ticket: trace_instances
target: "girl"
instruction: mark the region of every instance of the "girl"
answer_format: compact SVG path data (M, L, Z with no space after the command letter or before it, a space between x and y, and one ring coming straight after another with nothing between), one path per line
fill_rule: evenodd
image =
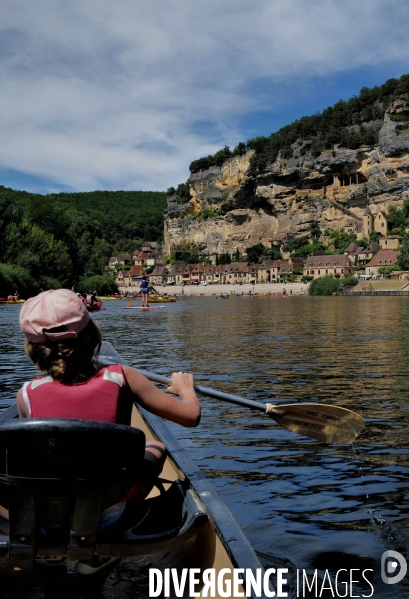
M17 405L20 418L72 418L124 424L130 425L132 407L135 402L152 413L187 427L196 427L200 421L200 407L195 393L193 375L180 372L174 373L167 391L178 396L180 400L157 389L149 380L132 368L118 364L102 367L98 363L97 359L101 344L100 332L80 298L72 291L63 289L42 292L24 303L20 313L20 326L26 337L25 349L28 356L44 375L24 384L17 394ZM161 472L166 455L165 446L157 441L146 444L145 459L151 473L144 494L151 488L155 479ZM106 565L90 567L90 573ZM124 500L133 497L131 488Z

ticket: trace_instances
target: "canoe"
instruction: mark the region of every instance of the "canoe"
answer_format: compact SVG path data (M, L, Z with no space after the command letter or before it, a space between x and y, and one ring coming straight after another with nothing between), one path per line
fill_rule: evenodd
M218 592L217 581L220 573L227 585L232 580L234 568L242 568L239 577L245 580L249 575L263 579L264 569L241 529L214 489L161 419L135 406L133 411L131 427L87 421L49 419L41 420L18 420L16 407L12 406L0 414L0 481L10 486L10 532L7 521L0 517L0 559L2 591L4 595L40 599L46 596L59 596L65 587L71 599L84 597L84 577L74 571L74 561L90 558L94 553L102 557L121 556L121 562L86 579L87 597L94 583L100 599L110 599L120 591L121 599L150 596L149 578L152 570L152 583L159 584L160 576L165 580L170 568L176 568L180 576L183 568L198 568L194 576L200 580L203 570L214 569L216 598L227 595ZM167 447L168 455L156 488L129 513L124 510L126 503L117 504L101 517L100 506L104 488L117 467L123 475L136 460L135 442L145 444L145 439L162 441ZM121 360L110 344L103 344L100 360L101 364L115 363ZM245 585L238 584L238 593L228 594L233 598L240 597ZM252 589L250 597L266 597ZM159 596L175 597L171 582L170 593ZM184 597L191 597L187 581ZM210 596L205 590L197 596ZM194 589L200 592L200 583Z
M101 310L102 306L102 301L97 301L90 305L86 305L87 310L90 312L98 311Z
M150 296L148 299L148 303L166 303L175 302L177 301L176 298L168 298L160 296L160 297L151 298Z
M0 300L0 304L7 304L12 305L17 304L21 304L25 302L25 300L21 299L19 300Z

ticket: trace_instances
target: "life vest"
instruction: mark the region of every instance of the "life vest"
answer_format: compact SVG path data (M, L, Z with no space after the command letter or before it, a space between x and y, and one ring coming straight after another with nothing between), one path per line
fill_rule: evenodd
M121 365L117 364L102 368L95 376L84 383L69 385L64 384L48 376L37 378L23 386L23 398L30 411L32 418L67 418L114 423L129 424L132 406L132 402L126 400L129 396L126 382Z

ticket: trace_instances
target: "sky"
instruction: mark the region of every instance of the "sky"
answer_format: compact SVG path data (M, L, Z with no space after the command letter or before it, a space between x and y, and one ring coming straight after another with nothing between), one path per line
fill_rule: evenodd
M0 185L44 194L62 191L133 190L163 191L187 180L191 161L259 135L268 135L301 116L312 114L358 93L363 86L371 87L409 72L409 1L401 0L187 0L2 0L0 11Z

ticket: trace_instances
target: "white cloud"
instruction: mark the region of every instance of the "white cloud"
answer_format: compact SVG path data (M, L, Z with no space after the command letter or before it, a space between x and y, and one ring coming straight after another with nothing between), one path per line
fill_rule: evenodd
M0 137L0 166L42 176L80 190L100 188L164 189L186 179L191 160L215 151L226 142L233 145L242 139L241 131L232 123L250 111L271 109L285 99L278 88L274 98L252 92L252 81L285 81L287 90L295 80L346 72L353 69L396 63L406 68L409 44L406 28L409 6L402 0L345 0L341 3L334 0L153 0L63 0L10 0L3 3L0 27Z

